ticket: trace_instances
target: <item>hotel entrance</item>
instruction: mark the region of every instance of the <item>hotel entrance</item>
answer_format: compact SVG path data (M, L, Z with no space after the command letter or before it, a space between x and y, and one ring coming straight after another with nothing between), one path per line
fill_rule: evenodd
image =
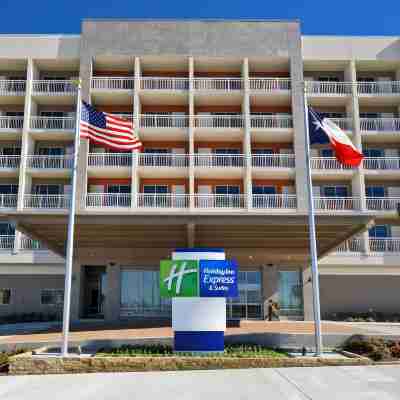
M91 318L100 319L104 318L104 308L106 288L106 268L103 266L89 266L84 268L84 282L83 297L84 301L83 308L83 314L85 318Z

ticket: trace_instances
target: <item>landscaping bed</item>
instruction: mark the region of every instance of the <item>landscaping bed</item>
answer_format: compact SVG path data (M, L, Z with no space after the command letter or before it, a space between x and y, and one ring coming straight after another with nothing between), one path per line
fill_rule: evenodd
M7 352L0 352L0 373L7 373L9 369L10 359L12 357L18 354L21 354L26 352L26 350L17 350L19 351Z

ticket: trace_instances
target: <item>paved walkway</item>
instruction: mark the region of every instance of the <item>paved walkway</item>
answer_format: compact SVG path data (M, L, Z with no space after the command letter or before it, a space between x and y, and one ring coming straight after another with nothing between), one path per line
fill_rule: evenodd
M370 367L334 367L312 368L262 369L211 371L125 373L39 376L0 376L0 400L19 400L23 399L40 400L103 400L107 399L120 400L128 399L165 400L201 400L207 399L252 400L332 400L398 400L400 396L400 367L392 366L374 366Z

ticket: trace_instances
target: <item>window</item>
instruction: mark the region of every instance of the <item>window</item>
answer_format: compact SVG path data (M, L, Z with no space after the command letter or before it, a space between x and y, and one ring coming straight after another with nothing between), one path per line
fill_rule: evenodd
M17 194L18 192L18 185L14 184L0 184L0 194Z
M391 237L391 233L390 226L386 225L377 225L370 229L369 230L369 237L374 238L387 238Z
M46 117L58 118L62 118L66 116L67 116L65 112L59 111L42 111L40 114L41 116Z
M169 192L168 187L167 185L144 185L143 188L145 194L166 194Z
M257 186L253 186L253 194L260 195L271 195L276 194L276 188L273 186L269 186L255 185Z
M65 149L62 147L41 147L38 149L38 153L39 155L58 156L63 156L65 152Z
M348 188L345 186L324 186L323 189L324 196L329 197L347 197L348 195Z
M321 152L321 157L331 158L334 157L334 153L332 149L322 149Z
M35 184L33 188L33 194L40 195L58 195L62 194L63 190L62 189L63 186L60 184Z
M41 304L44 305L61 305L63 304L64 296L64 290L62 289L44 289L42 290L41 291Z
M14 226L8 223L0 223L0 236L14 236L15 234L15 230Z
M218 156L214 158L213 163L214 166L233 166L235 167L242 166L242 160L240 157L235 157L235 155L238 156L240 153L240 149L220 148L218 148L214 150L214 155ZM220 156L218 155L226 155L231 157L217 157Z
M11 289L0 289L0 305L7 305L11 304Z
M339 77L333 76L322 76L318 77L318 79L320 82L339 82Z
M107 193L124 194L130 194L131 192L131 186L129 185L107 185Z
M279 271L279 298L280 314L286 316L301 316L303 313L303 291L302 278L301 271L297 270L293 271Z
M240 187L235 185L236 186L230 185L219 185L215 186L215 194L222 195L239 195L240 193Z
M385 188L382 186L367 186L366 189L366 196L369 197L385 197Z
M384 150L382 149L375 149L369 148L371 149L365 149L363 152L363 153L365 157L376 158L384 157Z
M148 207L167 207L171 206L171 197L168 196L169 190L169 185L143 185L143 191L145 195L143 198L143 205L141 206Z

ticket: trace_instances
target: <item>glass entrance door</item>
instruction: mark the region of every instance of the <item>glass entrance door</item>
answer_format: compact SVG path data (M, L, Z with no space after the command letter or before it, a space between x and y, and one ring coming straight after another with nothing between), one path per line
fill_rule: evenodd
M106 290L106 274L105 267L87 266L89 267L85 267L84 286L84 317L89 318L104 318L104 306Z

